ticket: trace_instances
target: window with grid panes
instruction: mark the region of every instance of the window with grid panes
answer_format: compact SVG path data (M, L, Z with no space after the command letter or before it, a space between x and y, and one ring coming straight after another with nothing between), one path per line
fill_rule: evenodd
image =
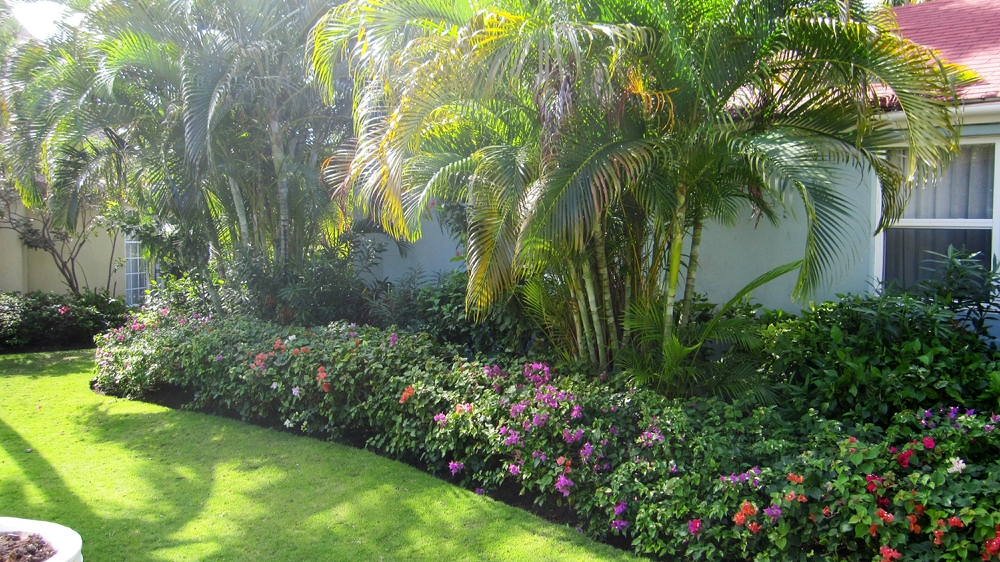
M141 244L138 240L126 239L125 246L126 304L131 305L138 305L143 303L145 299L145 291L149 289L149 277L147 264L142 254Z

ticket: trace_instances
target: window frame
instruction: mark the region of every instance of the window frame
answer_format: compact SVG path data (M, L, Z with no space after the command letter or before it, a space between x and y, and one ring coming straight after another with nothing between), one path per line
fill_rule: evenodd
M993 204L992 219L899 219L888 228L952 229L973 230L991 230L991 262L1000 261L1000 194L997 189L1000 185L1000 136L973 136L960 138L959 146L982 145L993 145L994 149ZM874 238L874 259L873 270L876 286L881 285L884 279L885 255L885 231L879 231ZM873 190L872 206L875 225L879 224L882 216L881 211L882 191L880 183L876 181L876 186ZM891 148L907 148L904 144Z
M124 242L125 298L127 306L140 306L145 303L145 292L149 290L152 274L148 263L142 255L142 246L139 240L126 236ZM141 280L145 275L145 284L133 288L130 284L136 279ZM129 264L131 260L137 262L136 272L129 272ZM138 290L140 290L139 298L133 300L132 296ZM130 248L136 247L136 255L130 255Z

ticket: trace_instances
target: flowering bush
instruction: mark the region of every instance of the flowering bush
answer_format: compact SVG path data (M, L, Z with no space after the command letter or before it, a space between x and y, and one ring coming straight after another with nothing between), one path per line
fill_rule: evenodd
M147 309L124 327L101 337L96 386L111 393L138 396L162 383L178 384L194 391L194 407L232 412L250 420L268 420L304 432L355 443L413 463L478 492L514 488L540 501L571 506L590 535L631 543L636 552L661 558L728 559L937 560L994 559L1000 549L997 527L1000 523L1000 417L954 405L902 410L884 425L845 425L811 410L791 424L773 408L753 408L711 400L669 400L616 380L606 381L532 362L495 365L454 359L456 349L432 343L428 338L339 323L316 329L284 328L237 318L220 320Z
M94 336L124 322L126 307L122 298L111 298L101 292L93 291L78 295L35 292L24 294L13 292L0 294L0 352L20 351L24 349L93 346Z

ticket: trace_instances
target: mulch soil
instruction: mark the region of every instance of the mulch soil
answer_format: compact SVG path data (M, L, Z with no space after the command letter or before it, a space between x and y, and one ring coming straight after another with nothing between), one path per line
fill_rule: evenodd
M40 535L23 533L2 533L0 537L0 562L42 562L52 557L56 552Z

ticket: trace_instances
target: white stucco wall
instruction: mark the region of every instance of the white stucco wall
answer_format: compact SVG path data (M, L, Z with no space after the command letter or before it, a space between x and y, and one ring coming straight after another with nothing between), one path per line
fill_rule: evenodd
M386 243L387 249L382 255L382 262L372 270L373 277L378 280L396 281L416 267L421 270L427 282L433 281L436 273L464 267L464 260L454 260L463 249L457 241L449 236L436 221L426 221L422 228L422 238L402 249L389 237L382 235L369 235L372 240Z
M751 281L775 267L800 259L804 256L807 229L805 212L800 200L796 198L788 201L778 226L774 227L764 218L758 224L748 216L733 227L708 222L703 233L696 287L699 293L706 294L711 302L725 302ZM873 179L853 169L845 169L837 183L839 190L852 209L851 231L845 238L845 245L838 251L833 267L829 268L825 282L810 300L817 302L835 299L837 294L867 292L875 285L874 252L875 248L873 202ZM752 298L766 307L797 311L805 304L791 301L797 273L792 272L756 290Z

